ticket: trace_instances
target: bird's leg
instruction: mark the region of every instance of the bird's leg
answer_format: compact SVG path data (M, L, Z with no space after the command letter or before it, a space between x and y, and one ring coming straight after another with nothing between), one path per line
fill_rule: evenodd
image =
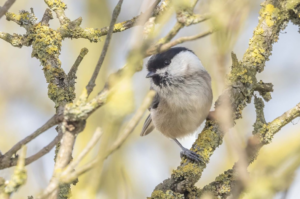
M181 159L183 155L184 156L187 158L196 162L203 162L203 161L198 154L182 146L182 145L176 138L172 138L180 147L183 150L180 153Z

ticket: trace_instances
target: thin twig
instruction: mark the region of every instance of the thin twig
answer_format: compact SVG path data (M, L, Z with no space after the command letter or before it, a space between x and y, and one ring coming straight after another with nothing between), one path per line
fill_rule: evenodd
M190 41L202 38L207 36L213 33L213 32L214 31L210 30L193 36L186 37L182 37L175 40L167 43L160 46L155 46L147 50L146 55L147 56L149 56L153 54L165 51L176 45L183 43L187 41Z
M1 167L5 165L9 160L13 154L14 154L24 145L25 145L41 134L49 129L62 121L57 115L54 115L53 117L48 120L45 124L30 135L25 138L12 147L9 151L4 154L2 159L1 160Z
M42 157L46 154L50 152L53 148L60 140L62 138L62 134L60 132L60 134L56 136L54 140L52 141L46 146L40 150L40 151L33 155L25 159L25 165L28 165ZM20 158L15 158L17 159L13 159L9 164L9 166L3 168L2 166L1 169L7 168L9 167L16 166L19 159Z
M64 134L59 133L54 139L53 141L52 141L46 146L38 152L35 154L25 159L25 164L27 165L32 163L51 151L56 144L60 141L63 135Z
M160 40L157 45L158 46L168 42L181 30L181 28L185 27L183 26L185 25L179 22L176 22L176 23L169 33L164 37L160 39Z
M5 14L15 2L17 0L7 0L1 8L0 6L0 17L1 19L4 14L5 16Z
M78 67L86 54L88 53L88 49L86 48L82 48L80 53L72 67L69 72L67 76L68 80L69 83L74 85L75 84L76 74Z
M125 141L133 131L141 119L144 113L148 108L151 103L155 94L156 93L152 90L148 92L148 93L142 104L131 119L126 126L123 131L107 152L103 155L98 156L97 158L76 171L68 175L62 176L62 181L65 182L70 182L77 178L80 174L81 175L91 169L101 161L105 160L105 159L119 148Z
M115 8L114 9L112 16L112 20L111 20L109 28L105 42L104 46L101 53L100 57L94 71L92 76L87 86L86 87L86 94L87 92L86 98L89 96L96 84L95 83L96 79L98 75L104 60L106 56L107 51L109 46L113 31L114 27L114 23L115 24L121 10L121 5L122 7L123 0L119 0L119 1Z

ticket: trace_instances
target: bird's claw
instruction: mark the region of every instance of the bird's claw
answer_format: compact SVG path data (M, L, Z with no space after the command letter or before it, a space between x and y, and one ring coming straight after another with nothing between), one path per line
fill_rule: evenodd
M180 152L180 157L182 158L183 156L193 161L200 163L200 162L204 162L197 153L194 152L185 148Z

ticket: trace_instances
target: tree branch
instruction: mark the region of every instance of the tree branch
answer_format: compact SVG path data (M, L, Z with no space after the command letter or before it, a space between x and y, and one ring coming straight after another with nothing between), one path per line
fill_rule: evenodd
M30 135L25 138L12 147L11 149L2 156L0 158L1 162L0 165L0 169L10 167L10 160L13 154L14 154L19 150L20 150L23 145L25 145L41 134L49 129L62 121L62 119L60 116L54 115L53 117L48 120L45 124Z
M41 21L41 24L47 26L49 26L49 21L54 18L53 17L51 10L47 8L45 12Z
M95 68L92 76L87 86L86 87L86 98L88 98L88 97L93 90L93 89L95 86L96 85L95 82L100 70L107 52L109 46L113 31L114 24L115 24L118 17L120 13L123 0L119 0L119 2L118 3L114 9L112 16L112 20L111 20L109 28L105 42L104 46L101 53L100 57Z
M69 175L79 164L82 160L90 151L96 144L101 137L102 133L100 128L97 128L91 139L88 143L87 145L78 156L75 160L72 161L64 171L62 175L67 174L65 175Z
M159 46L155 46L147 50L146 55L147 56L165 51L176 45L183 43L187 41L190 41L202 38L207 36L213 33L213 32L214 31L210 30L193 36L186 37L182 37Z
M65 13L64 12L64 11L67 7L65 3L64 3L60 0L44 0L45 2L51 10L52 10L56 13L57 17L58 18L61 25L68 24L66 23L70 22L70 19L66 17Z
M15 2L17 0L7 0L1 8L0 6L0 20L2 17L10 8Z
M11 44L12 46L21 48L23 45L23 36L21 35L16 34L10 35L12 34L0 32L0 38Z
M72 84L72 87L74 87L76 82L75 83L75 79L77 79L76 74L78 67L85 56L88 52L88 49L87 48L83 48L80 53L72 67L69 72L67 76L68 81L71 86Z
M20 14L16 14L8 12L6 14L6 20L15 22L16 23L27 30L28 32L36 23L37 18L35 17L34 13L29 13L28 11L22 10L18 13Z
M100 41L100 37L101 37L108 34L109 26L108 27L104 27L100 29L96 28L82 28L80 27L80 23L69 22L61 26L58 30L63 38L82 38L87 39L92 42L96 42ZM154 4L144 13L142 13L139 15L123 22L118 23L114 24L113 29L113 33L121 32L131 28L135 26L143 25L144 24L142 19L146 16L150 16L149 13L153 11L152 7L156 7L160 0L156 0Z
M56 144L61 140L62 136L62 134L60 134L56 136L54 140L47 145L38 152L35 154L27 158L25 158L25 165L28 165L42 157L51 151ZM1 167L1 169L4 169L9 167L16 166L19 159L20 158L13 158L15 159L10 159L10 162L8 166L4 168Z

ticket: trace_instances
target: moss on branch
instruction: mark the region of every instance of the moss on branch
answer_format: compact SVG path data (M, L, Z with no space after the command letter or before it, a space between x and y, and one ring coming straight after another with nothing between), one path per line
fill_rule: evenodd
M11 44L12 46L21 48L23 45L23 36L21 35L16 34L10 35L12 34L0 32L0 38Z
M75 39L82 38L87 39L91 42L99 42L101 37L108 34L108 27L100 28L102 29L94 28L84 28L80 27L80 23L69 22L61 26L58 30L63 38L77 38ZM139 17L135 17L130 20L124 21L125 22L116 23L114 26L113 32L115 33L117 32L121 32L133 27L135 25L137 25L136 22L138 18Z
M16 23L22 27L23 27L27 30L28 30L34 25L35 25L37 19L33 13L30 13L26 11L22 10L18 13L20 14L16 14L9 12L6 13L6 18L8 21L12 21Z
M70 102L76 97L74 92L75 88L67 86L66 81L66 75L61 67L61 63L59 59L60 52L62 39L59 33L45 25L39 23L32 28L29 32L27 39L31 41L33 49L32 52L32 57L35 57L40 60L45 76L46 80L49 84L48 85L48 95L50 99L54 102L57 108L60 104L64 102Z

